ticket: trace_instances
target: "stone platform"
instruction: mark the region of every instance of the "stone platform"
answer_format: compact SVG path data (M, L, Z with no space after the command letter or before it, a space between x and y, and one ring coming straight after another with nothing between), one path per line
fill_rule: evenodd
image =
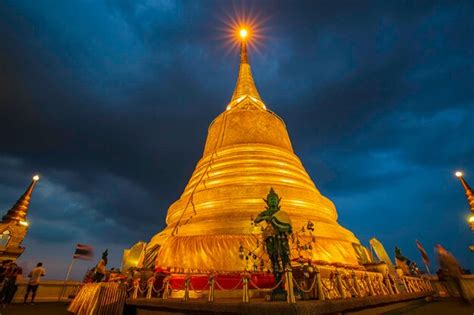
M320 301L316 300L298 301L294 304L289 304L285 302L267 302L263 300L253 300L249 303L244 303L234 299L216 301L213 303L201 300L192 300L186 301L175 299L150 299L140 298L127 300L125 310L127 314L145 315L164 314L257 314L261 315L288 314L323 314L338 313L365 308L425 298L433 294L431 292L422 292L418 293L401 294L389 296L366 297L358 298L330 300Z

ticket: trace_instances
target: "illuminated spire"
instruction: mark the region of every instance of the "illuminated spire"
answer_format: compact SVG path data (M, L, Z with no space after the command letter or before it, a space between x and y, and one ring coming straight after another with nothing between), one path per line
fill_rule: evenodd
M32 181L25 192L18 200L15 204L7 213L2 219L3 222L14 221L18 221L24 225L27 225L26 220L26 216L32 193L34 188L36 184L39 179L39 175L35 175L32 179Z
M240 58L240 62L239 73L235 88L232 97L231 101L228 106L228 110L240 103L246 98L248 98L255 104L265 109L265 105L261 99L257 89L254 82L252 74L250 65L248 60L247 47L247 39L248 33L246 29L240 29L239 35L241 39Z
M474 192L465 180L463 176L463 173L459 171L458 170L455 174L459 179L465 191L466 196L470 207L470 210L474 212Z

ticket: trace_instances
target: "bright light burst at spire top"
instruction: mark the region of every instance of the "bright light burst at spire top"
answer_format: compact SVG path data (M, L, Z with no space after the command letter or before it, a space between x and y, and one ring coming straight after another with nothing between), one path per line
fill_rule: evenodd
M239 35L242 40L245 40L247 38L248 34L248 32L246 28L241 28L239 32Z
M224 14L220 19L224 25L221 29L225 38L226 45L228 49L227 53L240 49L241 43L245 42L246 46L259 52L258 46L262 44L263 40L268 34L268 28L264 24L268 21L268 17L263 17L251 10L250 12L236 12Z

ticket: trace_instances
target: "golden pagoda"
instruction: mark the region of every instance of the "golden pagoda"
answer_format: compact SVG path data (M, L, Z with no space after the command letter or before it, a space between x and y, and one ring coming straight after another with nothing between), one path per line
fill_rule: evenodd
M455 174L459 179L464 189L467 201L469 205L470 209L470 215L468 221L470 225L472 230L474 231L474 192L467 182L464 178L464 174L460 171L457 171Z
M35 175L27 189L10 210L2 218L0 225L0 261L7 260L16 260L23 252L25 248L20 246L26 235L29 225L26 218L32 193L36 184L39 179L39 175Z
M366 251L352 232L339 225L337 212L333 203L319 192L294 151L284 121L266 107L254 83L247 53L246 38L241 42L239 75L232 97L224 112L217 116L210 125L203 154L180 198L169 207L166 219L167 226L150 240L146 249L145 265L154 260L156 267L168 268L174 272L237 272L245 270L245 262L239 256L239 247L253 248L262 231L251 224L251 219L265 208L263 199L272 187L282 199L281 207L290 217L295 230L305 227L309 221L314 224L315 241L309 260L358 266L364 262Z

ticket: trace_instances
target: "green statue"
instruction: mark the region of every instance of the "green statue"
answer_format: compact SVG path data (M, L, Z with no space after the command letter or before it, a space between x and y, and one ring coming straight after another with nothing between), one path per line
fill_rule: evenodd
M411 264L411 261L401 253L401 249L396 246L395 247L395 255L396 259L397 259L409 265Z
M408 267L408 271L409 275L414 276L420 276L420 271L416 263L417 262L412 261L403 255L400 249L396 245L395 247L395 253L396 259L402 262Z
M281 199L272 188L264 200L267 206L265 211L261 212L254 221L254 223L259 223L263 221L267 221L267 226L263 232L263 236L265 243L266 251L270 259L272 267L272 271L275 277L277 284L281 279L286 267L290 267L290 250L288 241L288 237L292 232L291 220L285 211L280 211L280 203Z

